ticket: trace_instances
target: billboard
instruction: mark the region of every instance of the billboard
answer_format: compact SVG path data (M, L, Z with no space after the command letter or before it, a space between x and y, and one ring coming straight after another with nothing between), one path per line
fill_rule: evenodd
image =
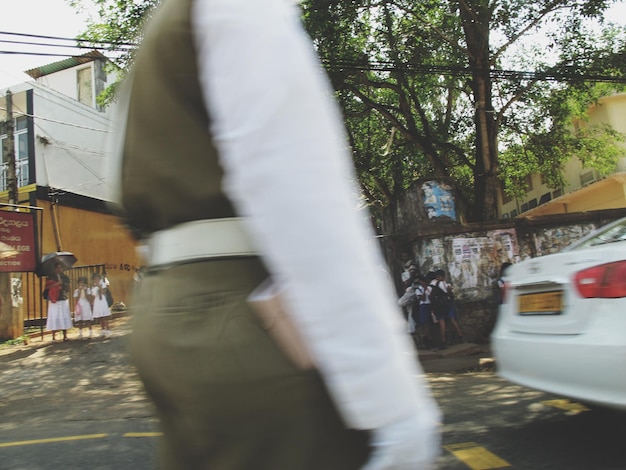
M34 215L30 213L17 212L11 211L0 211L0 272L28 272L35 271L36 265L35 226L34 219Z

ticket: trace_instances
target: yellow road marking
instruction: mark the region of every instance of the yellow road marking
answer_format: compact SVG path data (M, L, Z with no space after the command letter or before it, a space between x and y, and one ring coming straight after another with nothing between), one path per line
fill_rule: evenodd
M97 439L106 437L109 434L94 434L90 435L71 436L63 437L32 440L0 443L0 448L16 446L23 446L27 445L49 443L71 441L78 440Z
M442 446L447 450L473 470L484 470L497 469L511 466L509 463L489 451L483 447L471 442Z
M158 437L162 436L162 432L130 432L123 434L123 437Z
M576 414L587 411L591 410L580 403L572 402L566 399L557 399L553 400L549 400L540 402L545 405L550 406L570 412Z

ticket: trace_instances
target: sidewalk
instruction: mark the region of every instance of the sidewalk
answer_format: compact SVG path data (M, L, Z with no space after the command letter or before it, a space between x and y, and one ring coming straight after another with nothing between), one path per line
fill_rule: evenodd
M444 350L431 349L417 350L418 358L425 373L453 373L473 371L487 371L495 369L495 362L489 344L464 343L452 345ZM53 344L50 332L44 330L43 339L41 333L33 333L28 339L28 344L0 345L0 363L12 359L30 355L35 350L54 344L63 343L62 336L59 331L57 342ZM118 312L111 317L111 329L113 337L124 336L130 333L130 325L129 318L125 312ZM70 342L78 341L78 328L73 328L67 331ZM94 343L101 343L103 339L99 337L100 325L93 325ZM87 329L83 334L87 335Z
M418 350L418 357L423 369L427 373L444 373L493 370L495 367L495 362L490 348L488 344L463 343L452 345L444 350Z

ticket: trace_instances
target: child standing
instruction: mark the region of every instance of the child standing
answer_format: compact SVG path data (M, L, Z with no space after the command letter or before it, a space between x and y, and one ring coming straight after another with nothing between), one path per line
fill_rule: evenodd
M79 329L79 339L83 339L83 335L82 330L85 325L89 328L89 333L88 338L92 339L92 325L93 315L91 306L88 295L89 290L88 285L88 281L86 277L78 277L78 286L75 290L73 296L76 300L74 311L74 323Z
M90 296L92 300L93 319L99 319L101 327L100 337L106 336L110 336L111 333L109 329L109 318L111 315L110 309L107 302L105 294L106 285L103 284L102 279L99 273L94 273L92 277L92 285L89 291Z
M48 309L47 314L46 329L52 331L52 340L56 342L56 333L62 329L63 341L68 341L67 330L72 327L68 296L69 296L70 280L68 276L64 274L64 269L62 263L55 263L55 274L46 278L45 289L47 291Z
M430 300L428 296L428 287L429 283L426 276L420 274L418 277L418 283L415 294L418 300L418 313L417 324L419 325L422 335L419 341L419 347L426 349L431 348L433 343L431 340L431 330L430 326L432 322L431 313L432 314Z
M437 281L440 288L448 295L451 300L450 304L450 308L446 317L450 322L453 328L457 335L457 342L464 343L463 335L457 319L456 305L452 299L454 299L454 295L452 291L452 285L446 282L445 277L445 271L441 270L435 271Z

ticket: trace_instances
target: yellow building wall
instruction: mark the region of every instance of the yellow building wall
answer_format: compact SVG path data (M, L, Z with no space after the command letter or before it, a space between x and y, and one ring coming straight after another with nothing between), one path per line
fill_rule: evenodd
M117 217L110 215L51 203L47 201L37 200L37 206L44 209L39 217L42 227L42 255L53 251L70 251L78 258L75 266L84 266L104 263L115 302L121 301L128 305L132 289L134 272L141 266L141 262L136 253L135 248L136 244Z
M542 214L549 214L618 208L624 207L626 203L623 185L616 182L614 187L608 188L603 186L601 191L596 194L590 192L585 194L585 197L563 204L556 204L542 211ZM606 123L610 125L619 132L626 134L626 93L621 93L602 98L588 109L588 123L579 123L583 125L592 125ZM499 204L500 214L507 214L514 210L523 215L521 208L524 202L534 199L538 201L546 193L550 192L554 198L557 192L543 183L540 175L531 175L532 187L522 199L505 202L500 195ZM605 176L588 168L584 168L580 160L573 158L564 164L563 172L565 183L561 194L568 194L582 188L581 175L593 172L595 177L588 184ZM626 158L620 158L614 171L619 172L626 172Z

